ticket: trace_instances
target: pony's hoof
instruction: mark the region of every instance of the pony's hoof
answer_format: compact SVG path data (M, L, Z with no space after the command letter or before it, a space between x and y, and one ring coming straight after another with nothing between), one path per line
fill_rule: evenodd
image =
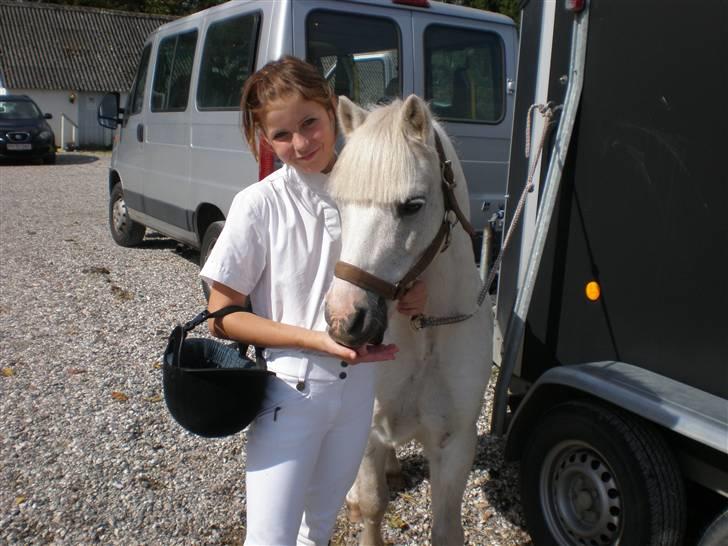
M357 523L362 521L362 515L358 503L351 502L347 500L346 503L348 517L349 521L353 523Z

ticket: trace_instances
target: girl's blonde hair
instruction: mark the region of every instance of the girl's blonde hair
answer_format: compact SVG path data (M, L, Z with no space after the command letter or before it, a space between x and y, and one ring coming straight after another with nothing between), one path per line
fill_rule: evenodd
M297 57L285 56L280 59L268 63L248 78L243 86L241 98L242 126L245 138L254 157L258 160L258 132L263 130L261 119L268 105L272 102L298 94L306 100L318 102L335 118L334 95L331 87L315 67Z

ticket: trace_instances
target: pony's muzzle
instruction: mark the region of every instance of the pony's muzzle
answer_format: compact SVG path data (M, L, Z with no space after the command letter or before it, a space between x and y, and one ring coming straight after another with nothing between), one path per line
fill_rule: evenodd
M338 281L342 284L335 282L326 298L325 313L325 318L328 325L328 333L336 342L349 347L359 347L366 344L378 344L382 342L387 325L387 310L385 300L380 296L353 286L348 283L343 287L343 281Z

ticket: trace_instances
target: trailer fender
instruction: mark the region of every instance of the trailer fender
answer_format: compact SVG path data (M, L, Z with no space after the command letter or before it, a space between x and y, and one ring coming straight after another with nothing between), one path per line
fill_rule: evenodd
M519 405L508 428L504 456L509 460L518 459L528 438L529 429L547 409L565 401L587 396L601 399L725 455L728 455L728 414L724 399L638 366L616 361L606 361L554 367L545 372L531 387Z

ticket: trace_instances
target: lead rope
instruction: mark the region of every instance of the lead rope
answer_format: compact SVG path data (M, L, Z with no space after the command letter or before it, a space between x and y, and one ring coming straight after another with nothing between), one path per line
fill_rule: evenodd
M562 109L561 105L555 106L551 101L546 104L535 104L530 107L527 114L527 122L525 140L525 157L529 159L531 150L531 126L533 110L537 110L544 117L544 124L535 159L531 163L526 184L522 192L500 252L490 271L489 276L478 294L476 310L471 313L441 317L431 317L423 315L412 317L410 321L412 327L416 330L461 322L474 316L485 300L501 264L504 254L510 243L523 211L528 193L533 192L534 186L532 181L548 135L555 123L555 115Z

